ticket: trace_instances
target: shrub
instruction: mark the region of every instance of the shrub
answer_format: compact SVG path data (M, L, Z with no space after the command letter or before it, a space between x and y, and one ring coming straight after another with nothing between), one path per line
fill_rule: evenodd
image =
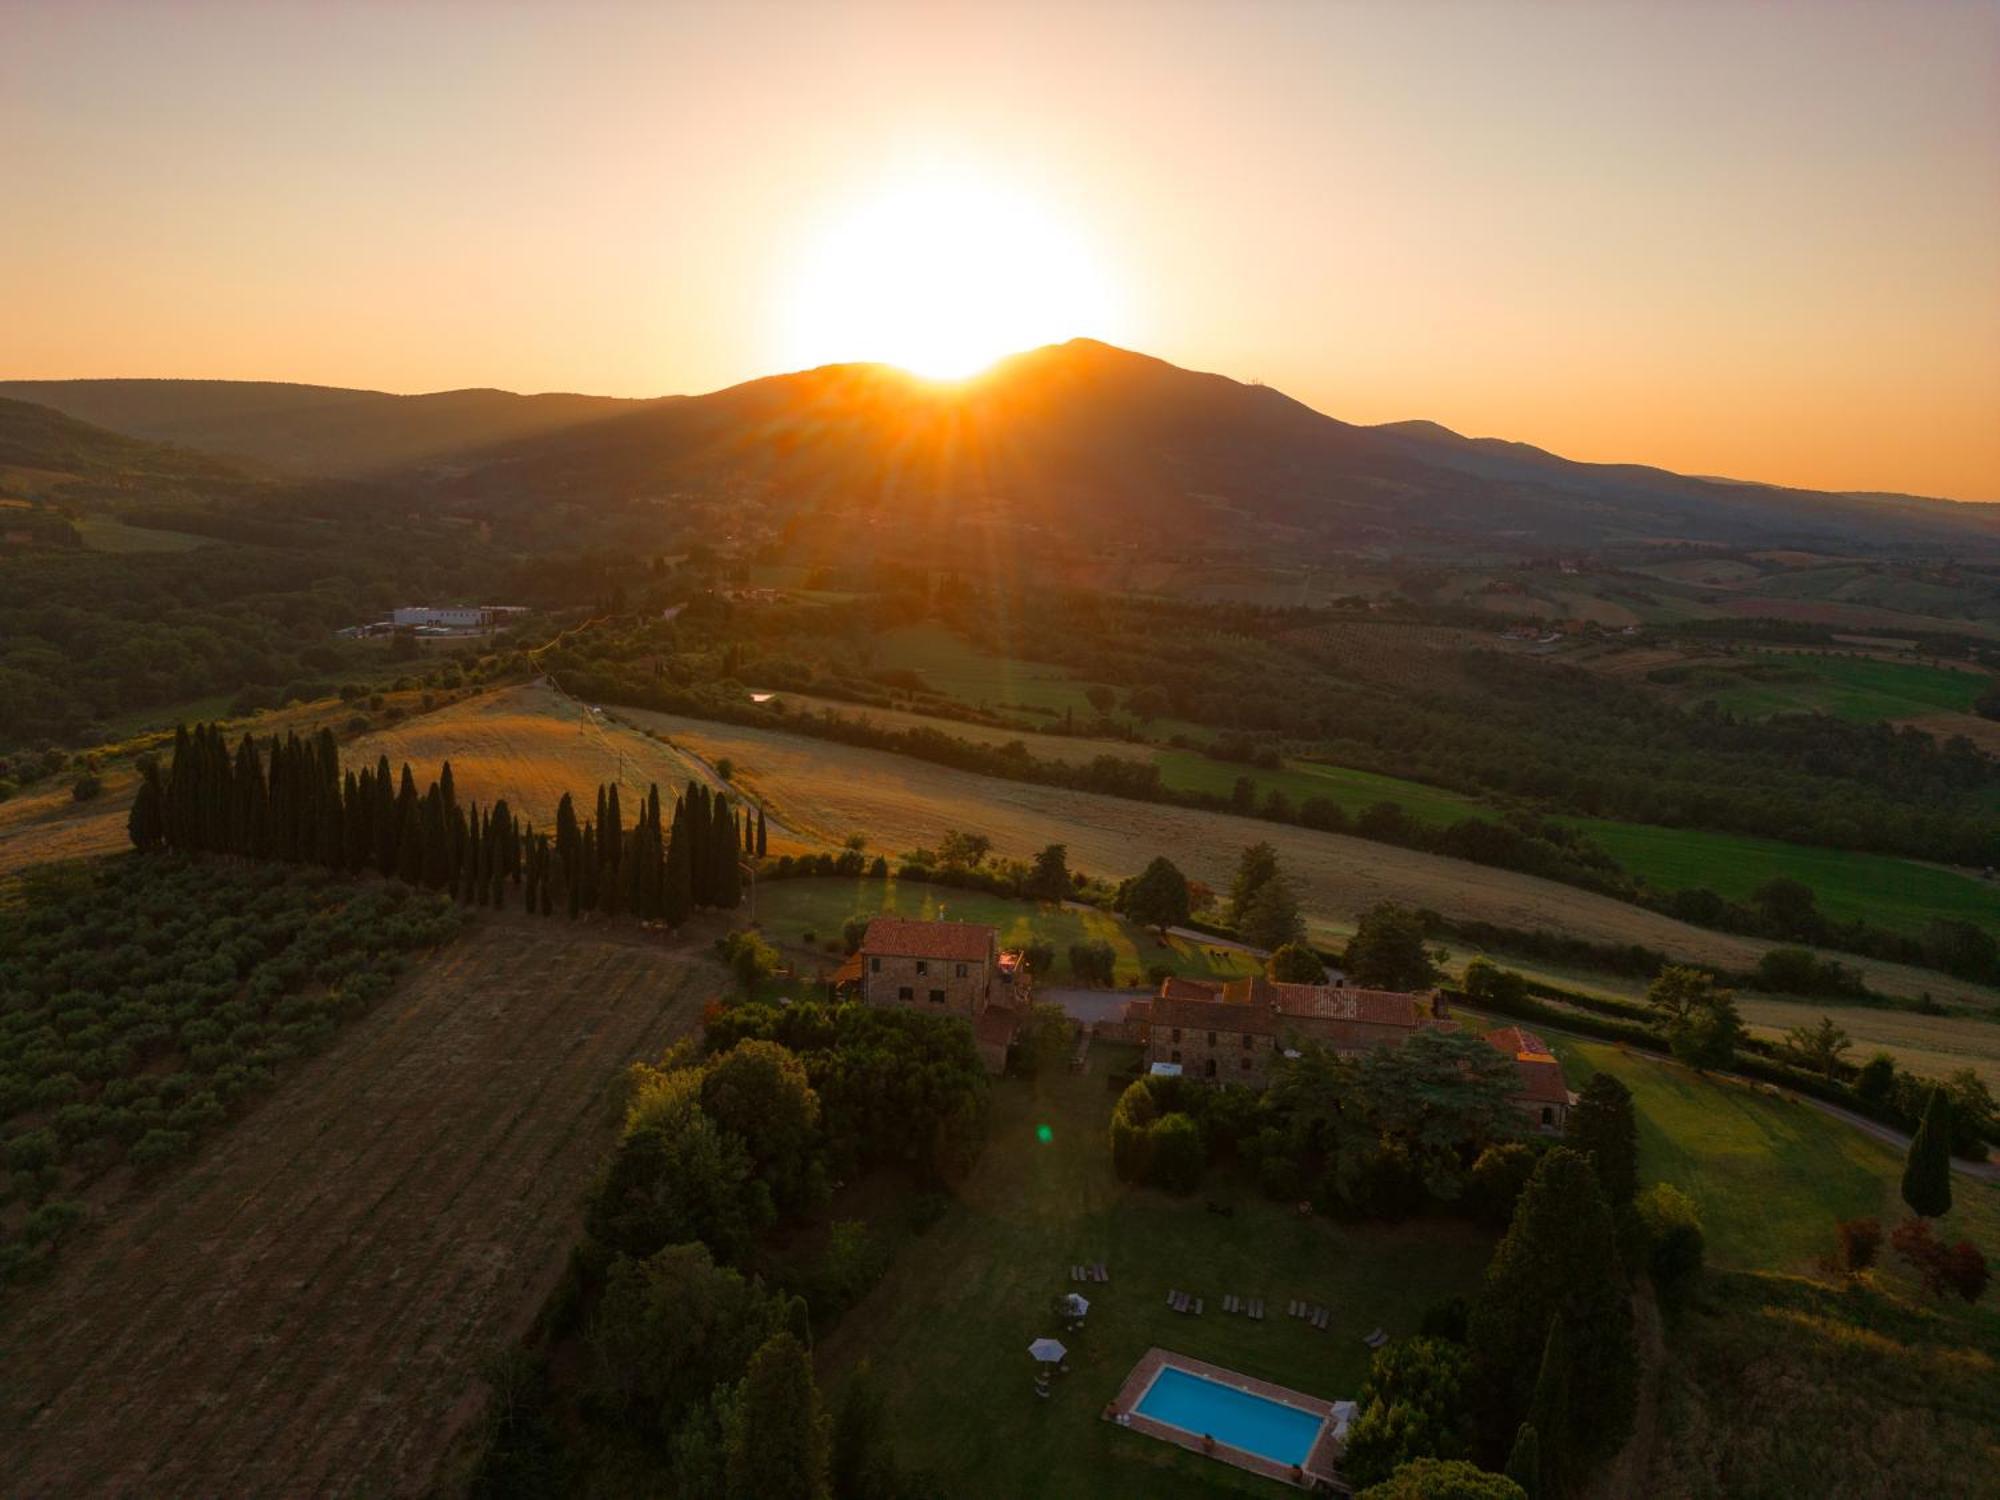
M1109 986L1115 981L1116 952L1108 942L1100 940L1071 945L1068 955L1072 975L1079 984Z
M128 1159L132 1166L142 1171L160 1166L185 1154L191 1147L191 1136L184 1131L156 1128L148 1131L135 1142L128 1151Z
M1153 1184L1170 1192L1189 1193L1199 1186L1206 1166L1206 1154L1199 1126L1191 1116L1175 1112L1162 1116L1149 1130L1150 1162L1148 1177Z
M103 786L101 777L94 771L86 771L72 784L72 796L74 801L81 802L92 800L102 794Z
M1864 1217L1838 1221L1836 1225L1840 1263L1843 1269L1852 1274L1868 1269L1876 1263L1883 1235L1879 1219Z
M1519 1195L1534 1171L1537 1155L1533 1148L1522 1142L1504 1142L1485 1147L1473 1164L1464 1199L1468 1212L1481 1221L1502 1229L1511 1221Z
M1699 1214L1693 1199L1668 1183L1655 1183L1636 1196L1633 1206L1644 1236L1649 1273L1664 1304L1675 1305L1685 1300L1703 1266L1705 1242Z
M1939 1298L1954 1292L1969 1303L1978 1301L1988 1283L1989 1271L1983 1254L1970 1241L1962 1240L1948 1247L1937 1239L1929 1221L1913 1217L1897 1227L1890 1237L1895 1252L1919 1275L1927 1292Z

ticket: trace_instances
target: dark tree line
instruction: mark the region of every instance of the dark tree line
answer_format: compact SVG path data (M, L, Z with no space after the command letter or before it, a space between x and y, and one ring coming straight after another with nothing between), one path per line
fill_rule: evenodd
M664 804L656 784L627 820L617 785L598 787L594 816L579 821L570 793L560 799L553 836L516 816L503 798L486 808L459 802L449 761L421 795L407 762L396 777L385 755L372 767L343 770L332 731L260 742L247 733L232 752L216 725L179 727L168 769L148 761L127 824L138 850L167 849L309 864L351 874L371 872L450 895L462 903L502 908L515 899L529 912L627 914L677 925L700 907L735 908L741 901L740 857L761 847L762 817L740 816L727 797L691 780L682 796Z

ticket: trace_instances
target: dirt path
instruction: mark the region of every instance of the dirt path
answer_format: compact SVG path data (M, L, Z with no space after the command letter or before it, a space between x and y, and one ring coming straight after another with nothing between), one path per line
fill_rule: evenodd
M67 1253L53 1280L0 1306L0 1438L8 1496L385 1495L421 1492L453 1426L478 1410L478 1370L534 1309L574 1238L580 1193L615 1129L607 1089L623 1068L692 1026L721 977L702 961L646 941L604 941L561 925L489 919L448 948L198 1158Z

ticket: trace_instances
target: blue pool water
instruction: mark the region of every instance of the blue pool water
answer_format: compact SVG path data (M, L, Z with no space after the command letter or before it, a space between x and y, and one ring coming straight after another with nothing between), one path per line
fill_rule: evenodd
M1139 1414L1286 1465L1303 1464L1324 1425L1323 1417L1171 1367L1162 1369L1135 1408Z

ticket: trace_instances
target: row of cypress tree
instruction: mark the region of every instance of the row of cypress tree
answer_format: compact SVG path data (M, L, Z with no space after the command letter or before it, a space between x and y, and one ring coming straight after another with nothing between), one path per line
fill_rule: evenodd
M133 845L143 851L162 848L315 864L354 875L368 871L451 894L469 904L505 907L511 886L529 912L628 914L678 925L699 907L734 908L741 900L740 858L767 851L764 813L738 812L727 797L691 780L682 796L665 805L654 784L627 828L618 786L598 787L594 817L579 820L570 793L561 798L553 837L516 816L503 799L486 808L459 802L449 761L421 795L407 762L396 779L385 755L371 768L343 770L331 731L260 742L246 733L232 754L216 724L177 728L172 761L165 772L147 762L127 825Z

